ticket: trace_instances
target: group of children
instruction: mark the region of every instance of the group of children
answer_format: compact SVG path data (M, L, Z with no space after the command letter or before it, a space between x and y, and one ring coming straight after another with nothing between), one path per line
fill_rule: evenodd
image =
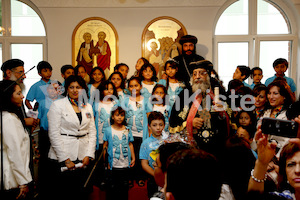
M99 155L103 149L107 158L108 168L120 175L116 176L112 175L113 179L120 183L123 176L123 183L129 168L133 168L131 173L133 178L140 187L145 186L145 179L151 179L148 184L149 197L156 191L157 191L153 177L153 160L149 154L157 148L160 140L168 134L169 119L171 109L177 95L182 91L185 86L182 82L177 79L178 65L174 60L167 61L165 67L165 71L168 78L157 81L156 72L153 66L144 58L140 58L137 62L135 75L127 80L127 76L129 68L126 64L122 63L116 65L112 74L106 79L104 72L100 67L94 67L88 76L83 66L77 66L65 65L61 67L61 75L65 79L72 75L79 75L87 82L89 102L93 105L97 134L96 155ZM41 61L37 66L38 72L42 79L33 85L29 90L26 100L26 105L28 109L32 109L31 103L35 100L40 104L39 109L39 118L42 132L40 134L41 159L47 158L47 147L49 147L49 142L47 134L48 127L41 124L48 124L47 117L47 113L52 102L59 98L64 91L64 81L62 84L56 81L51 81L52 67L47 61ZM113 192L107 197L121 194ZM129 186L132 186L134 182L131 180ZM42 102L47 101L47 104Z
M74 67L70 65L65 65L61 67L61 75L65 79L72 75L77 75L82 77L87 83L89 100L93 107L97 132L96 155L100 155L101 151L104 150L107 166L112 172L113 185L118 188L120 192L109 192L108 197L116 200L116 196L122 199L127 199L128 193L128 182L129 178L128 173L129 169L133 167L133 171L131 178L134 178L139 186L145 186L145 176L148 180L148 194L150 198L158 189L153 178L154 174L153 159L150 153L158 148L160 143L168 134L169 119L172 107L178 94L185 88L185 83L178 79L178 63L173 60L168 60L165 64L165 71L166 79L157 80L155 68L144 58L139 58L135 66L136 71L132 77L127 79L129 69L128 65L121 63L116 65L112 74L106 79L103 69L99 67L94 67L89 75L83 66ZM237 126L234 129L239 137L243 138L251 145L256 129L256 122L265 106L267 91L264 87L260 87L262 76L262 69L258 67L251 69L245 66L238 66L234 72L233 79L240 81L243 85L253 89L256 100L255 111L251 112L241 110L235 117L235 122ZM31 102L35 100L40 103L39 112L40 125L42 132L40 138L47 143L47 112L52 102L60 97L63 92L64 83L61 84L56 81L51 81L52 69L51 65L45 61L41 61L37 67L41 80L33 85L28 92L25 103L28 108L32 109ZM274 62L275 76L267 79L266 84L267 84L278 76L286 79L288 84L294 93L296 89L295 84L292 79L283 75L289 66L285 59L280 59ZM245 81L250 75L253 79L253 85L248 85ZM241 86L238 81L233 88L229 84L229 89L235 89ZM218 78L217 72L213 71L212 77ZM44 148L44 156L46 156L47 148ZM129 186L133 186L133 181L129 181ZM43 145L48 146L40 142L40 149ZM47 101L46 105L43 101ZM252 153L256 156L256 152Z

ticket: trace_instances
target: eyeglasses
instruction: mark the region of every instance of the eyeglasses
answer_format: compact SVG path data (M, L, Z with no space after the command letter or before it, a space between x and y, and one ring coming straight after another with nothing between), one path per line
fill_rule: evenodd
M17 71L12 70L12 72L22 75L24 74L24 71L17 72Z

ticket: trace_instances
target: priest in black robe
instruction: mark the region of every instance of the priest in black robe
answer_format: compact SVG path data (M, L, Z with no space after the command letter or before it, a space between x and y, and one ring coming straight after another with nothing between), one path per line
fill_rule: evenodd
M225 142L229 132L229 118L226 112L225 91L218 81L210 76L210 72L213 66L210 61L205 60L193 62L189 66L192 70L192 76L190 80L191 85L187 87L187 89L183 90L176 99L171 112L170 121L170 133L172 134L179 133L196 142L197 147L215 155L215 156L219 157L225 146Z
M192 35L184 35L186 36L182 36L179 42L182 46L182 54L173 58L179 63L178 74L177 72L178 78L179 80L185 82L185 85L188 85L191 77L191 73L192 69L189 66L191 62L195 62L197 61L204 60L204 58L196 53L196 45L198 40L197 37L196 37Z

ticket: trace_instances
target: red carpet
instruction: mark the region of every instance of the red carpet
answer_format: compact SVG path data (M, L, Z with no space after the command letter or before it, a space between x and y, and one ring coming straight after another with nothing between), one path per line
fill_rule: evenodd
M134 182L134 187L130 188L129 191L129 200L148 200L147 191L147 181L144 187L140 187L135 183ZM106 195L105 191L100 190L98 187L94 186L93 189L93 193L90 195L89 200L104 200L106 199Z

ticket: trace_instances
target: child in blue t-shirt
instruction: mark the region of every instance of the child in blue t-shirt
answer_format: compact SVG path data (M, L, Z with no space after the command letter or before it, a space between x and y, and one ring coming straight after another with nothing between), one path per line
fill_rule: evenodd
M183 89L185 86L185 84L183 82L179 81L177 77L178 69L178 63L174 60L168 60L165 65L165 74L167 75L167 79L166 80L164 79L159 80L158 84L161 84L165 86L167 90L167 94L169 95L169 106L172 108L174 104L176 98Z
M130 130L126 126L125 115L125 111L121 107L117 107L116 109L112 111L110 121L112 125L106 128L105 127L103 140L104 140L103 148L104 150L104 159L107 152L108 156L108 167L111 171L112 188L109 189L107 193L107 199L128 199L128 194L129 168L135 166L135 156L132 141L133 143L133 138Z
M263 77L263 72L261 68L259 67L254 67L251 71L251 78L253 79L253 83L250 86L251 89L253 90L256 85L258 85L262 84L261 81Z
M251 69L250 71L250 68L248 66L241 65L237 66L237 67L233 75L233 79L236 79L241 81L242 83L243 81L244 86L248 87L250 88L251 86L244 81L250 76Z
M145 97L146 98L150 98L150 97L152 93L153 89L157 82L156 83L157 78L156 75L156 71L153 65L149 64L147 65L143 65L140 71L139 77L141 81L143 89L141 91L141 95Z
M37 68L38 74L41 76L41 80L32 85L29 90L26 97L25 104L26 105L28 109L32 109L32 106L30 102L33 102L35 99L38 103L39 102L44 99L45 99L45 95L46 91L42 91L42 87L46 85L51 83L51 81L50 79L52 75L52 66L46 61L42 61L38 63Z
M285 76L285 72L287 71L288 67L288 61L286 59L282 58L277 58L273 63L273 67L276 73L273 77L268 78L265 83L266 87L267 86L272 82L278 77L281 77L286 79L287 83L290 87L290 88L294 95L295 97L296 85L293 79L289 77Z
M160 145L163 141L163 140L167 138L167 134L164 132L165 122L165 118L162 113L155 111L154 111L149 114L148 119L148 127L151 133L151 136L145 140L143 142L141 146L140 151L139 159L141 160L141 164L143 169L148 175L147 190L148 188L148 195L149 199L154 193L158 191L158 187L155 182L154 177L154 165L153 167L154 160L151 156L151 153L156 150L157 150Z
M148 138L149 136L147 122L147 113L152 110L151 106L149 99L144 97L141 95L142 85L140 79L137 77L131 77L128 82L128 88L130 92L131 96L125 96L125 100L121 101L120 100L120 104L126 112L126 120L128 127L132 132L134 140L133 144L136 157L139 157L140 148L142 141ZM145 185L144 180L143 174L144 175L141 165L138 159L135 166L133 170L133 179L137 181L137 182L141 187Z
M167 133L169 129L169 120L170 114L172 107L167 104L166 102L166 98L167 92L166 87L160 84L156 84L153 90L151 99L152 101L151 103L153 104L152 111L157 111L163 114L165 118L165 127L164 129Z
M65 80L70 76L73 75L75 75L75 71L73 66L71 65L66 64L68 65L63 65L61 68L61 75L63 78ZM65 86L65 81L62 83L62 86Z

